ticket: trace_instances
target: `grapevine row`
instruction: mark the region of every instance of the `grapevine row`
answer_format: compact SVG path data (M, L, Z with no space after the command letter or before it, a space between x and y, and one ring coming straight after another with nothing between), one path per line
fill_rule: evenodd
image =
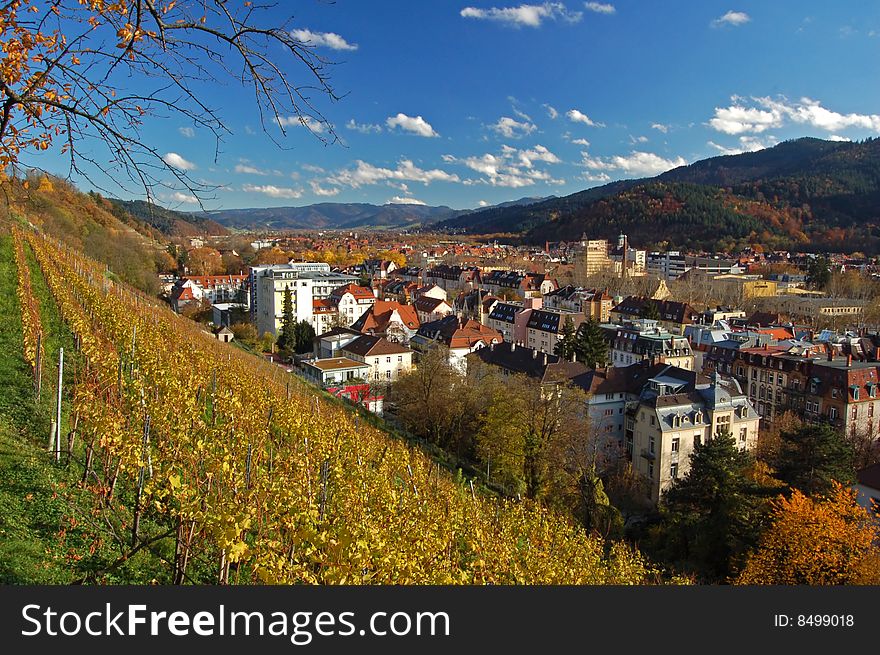
M273 366L216 340L155 302L108 280L99 265L38 235L28 236L61 313L77 337L85 366L74 387L72 414L87 453L84 473L101 503L112 502L115 489L129 490L136 500L130 509L134 545L141 515L171 527L174 551L167 578L177 583L196 579L193 567L210 568L214 582L437 584L523 583L566 584L641 583L655 575L635 551L615 545L607 555L604 542L537 504L483 497L438 467L418 451L364 423Z
M21 316L23 343L23 350L25 359L30 366L35 378L39 375L38 364L42 356L42 326L37 302L33 294L31 285L30 270L18 228L13 228L14 238L14 258L17 271L17 293L21 310Z

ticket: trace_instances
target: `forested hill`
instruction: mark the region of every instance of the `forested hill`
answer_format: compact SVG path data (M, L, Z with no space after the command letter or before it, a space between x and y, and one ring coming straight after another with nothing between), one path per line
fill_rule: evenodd
M161 234L154 228L145 224L98 194L86 194L77 190L68 182L52 177L34 175L27 179L8 179L0 181L0 195L4 200L0 205L0 223L33 223L44 232L106 265L119 278L148 293L158 292L157 264L162 261L167 266L168 255Z
M219 236L230 234L229 230L202 214L180 212L163 208L157 205L140 200L130 201L115 200L111 201L113 205L130 214L138 220L155 228L165 235L186 237L201 235Z
M757 242L769 246L880 252L880 139L859 142L835 142L803 137L760 151L712 158L672 170L654 178L617 182L524 208L495 209L489 222L484 213L459 216L436 227L476 233L501 232L523 232L527 241L539 244L549 240L575 240L585 233L594 238L613 238L624 229L637 244L650 245L662 240L673 246L714 249Z

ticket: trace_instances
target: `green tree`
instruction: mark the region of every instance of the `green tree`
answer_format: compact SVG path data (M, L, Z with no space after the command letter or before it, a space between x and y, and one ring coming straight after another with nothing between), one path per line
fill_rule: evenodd
M823 289L831 280L830 262L826 256L820 256L811 259L806 270L806 280L807 284L815 289Z
M690 460L690 468L684 477L677 479L664 495L660 507L662 521L651 533L650 545L657 555L669 562L693 573L704 580L715 582L726 580L742 566L748 553L756 546L766 524L769 511L768 498L777 488L756 481L752 459L749 454L738 449L732 435L725 433L696 446Z
M292 294L289 287L285 287L282 306L282 321L281 330L277 339L277 344L279 351L288 354L296 350L297 342L297 324L293 310Z
M554 353L565 360L571 360L572 356L576 353L576 331L571 316L566 316L562 327L561 335L554 348Z
M643 307L641 314L641 318L653 320L660 320L660 316L658 308L655 302L648 300Z
M608 346L601 328L596 320L590 319L580 325L576 335L575 350L578 360L593 368L604 366L608 359Z
M780 434L779 448L777 453L770 463L776 471L779 479L809 496L825 495L833 489L833 481L848 485L855 481L854 468L855 453L853 446L839 431L828 425L812 425L808 424Z
M316 335L313 326L308 322L304 320L296 323L295 329L294 346L294 352L301 354L311 351L313 348L313 341Z

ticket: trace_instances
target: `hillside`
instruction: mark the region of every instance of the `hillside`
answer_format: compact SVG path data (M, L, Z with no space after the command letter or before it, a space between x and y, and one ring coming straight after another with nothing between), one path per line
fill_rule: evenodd
M229 228L244 229L274 229L278 230L315 229L359 229L418 226L426 222L433 222L457 214L455 210L445 206L437 207L413 204L388 204L380 206L364 203L320 203L299 207L258 208L219 210L193 216L209 219Z
M114 206L131 215L142 223L152 226L164 235L169 236L185 237L201 235L218 236L229 235L229 230L201 214L185 213L167 209L157 205L140 200L130 201L114 200L110 200Z
M521 231L528 242L542 243L546 240L575 240L585 233L594 238L613 238L623 229L640 246L665 241L671 246L713 249L732 244L759 243L773 247L880 251L880 139L857 142L834 142L804 137L756 152L711 158L646 179L617 182L523 208L499 208L490 213L472 213L438 224L436 228L474 233Z
M166 255L160 233L152 227L144 224L97 194L84 194L75 189L70 183L56 178L35 178L26 180L7 180L0 182L0 192L7 202L0 204L0 223L22 223L27 220L45 232L104 264L121 279L150 294L158 292L157 259Z

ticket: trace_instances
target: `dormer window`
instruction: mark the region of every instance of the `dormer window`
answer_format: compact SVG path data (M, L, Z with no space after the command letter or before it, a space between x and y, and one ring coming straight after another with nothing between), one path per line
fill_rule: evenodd
M703 421L703 414L701 411L697 411L695 414L694 418L694 422L697 423L702 423Z

